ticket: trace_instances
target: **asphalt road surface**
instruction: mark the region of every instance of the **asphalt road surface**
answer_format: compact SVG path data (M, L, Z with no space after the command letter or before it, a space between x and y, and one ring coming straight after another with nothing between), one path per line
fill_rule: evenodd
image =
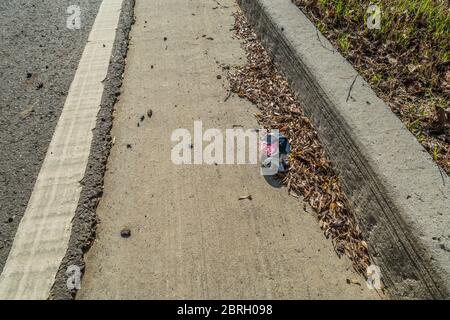
M65 101L67 94L100 4L102 0L53 0L49 1L35 0L1 0L0 5L0 149L0 270L2 270L9 253L18 225L23 215ZM68 30L66 20L69 15L66 11L70 5L79 5L81 10L81 29Z

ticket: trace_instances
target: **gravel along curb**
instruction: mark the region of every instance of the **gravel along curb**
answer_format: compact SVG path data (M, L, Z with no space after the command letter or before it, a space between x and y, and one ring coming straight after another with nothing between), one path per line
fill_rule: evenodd
M450 299L450 179L442 173L429 155L383 101L377 97L369 86L295 5L289 0L238 0L239 4L277 66L285 75L307 115L311 118L328 153L333 162L353 211L362 229L373 260L381 269L382 280L392 298Z

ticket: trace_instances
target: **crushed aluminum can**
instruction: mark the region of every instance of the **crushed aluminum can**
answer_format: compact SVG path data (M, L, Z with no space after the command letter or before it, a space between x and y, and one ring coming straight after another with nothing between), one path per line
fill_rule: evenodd
M281 134L277 132L273 133L269 133L263 136L260 141L260 156L261 164L263 175L274 175L278 173L281 173L286 171L289 165L288 159L290 152L290 146L287 138Z

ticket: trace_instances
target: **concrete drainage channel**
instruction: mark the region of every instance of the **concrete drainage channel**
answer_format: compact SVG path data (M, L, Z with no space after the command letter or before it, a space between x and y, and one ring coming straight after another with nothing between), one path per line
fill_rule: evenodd
M333 162L354 213L363 231L374 263L380 267L383 281L392 298L407 298L436 299L449 298L450 292L449 234L450 216L450 179L445 175L441 175L440 170L428 154L390 110L384 102L378 98L369 86L343 57L333 49L331 45L300 10L289 0L238 0L239 4L277 66L285 75L307 114L312 120L329 155Z

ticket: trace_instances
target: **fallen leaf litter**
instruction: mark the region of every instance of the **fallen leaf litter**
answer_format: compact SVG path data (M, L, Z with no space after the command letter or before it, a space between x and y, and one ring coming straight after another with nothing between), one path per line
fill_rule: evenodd
M247 65L228 71L230 91L242 98L246 98L260 108L261 114L256 115L259 123L267 129L277 129L288 138L291 145L290 169L279 177L290 193L296 196L301 195L311 206L316 211L320 226L327 238L331 238L335 250L338 256L347 255L352 262L354 269L363 276L366 276L366 270L370 262L367 245L364 241L359 227L349 208L348 202L342 191L337 177L332 168L317 134L310 121L305 115L300 105L296 100L286 80L276 69L267 53L241 12L234 13L235 21L234 31L237 37L243 40L243 44L247 57Z

